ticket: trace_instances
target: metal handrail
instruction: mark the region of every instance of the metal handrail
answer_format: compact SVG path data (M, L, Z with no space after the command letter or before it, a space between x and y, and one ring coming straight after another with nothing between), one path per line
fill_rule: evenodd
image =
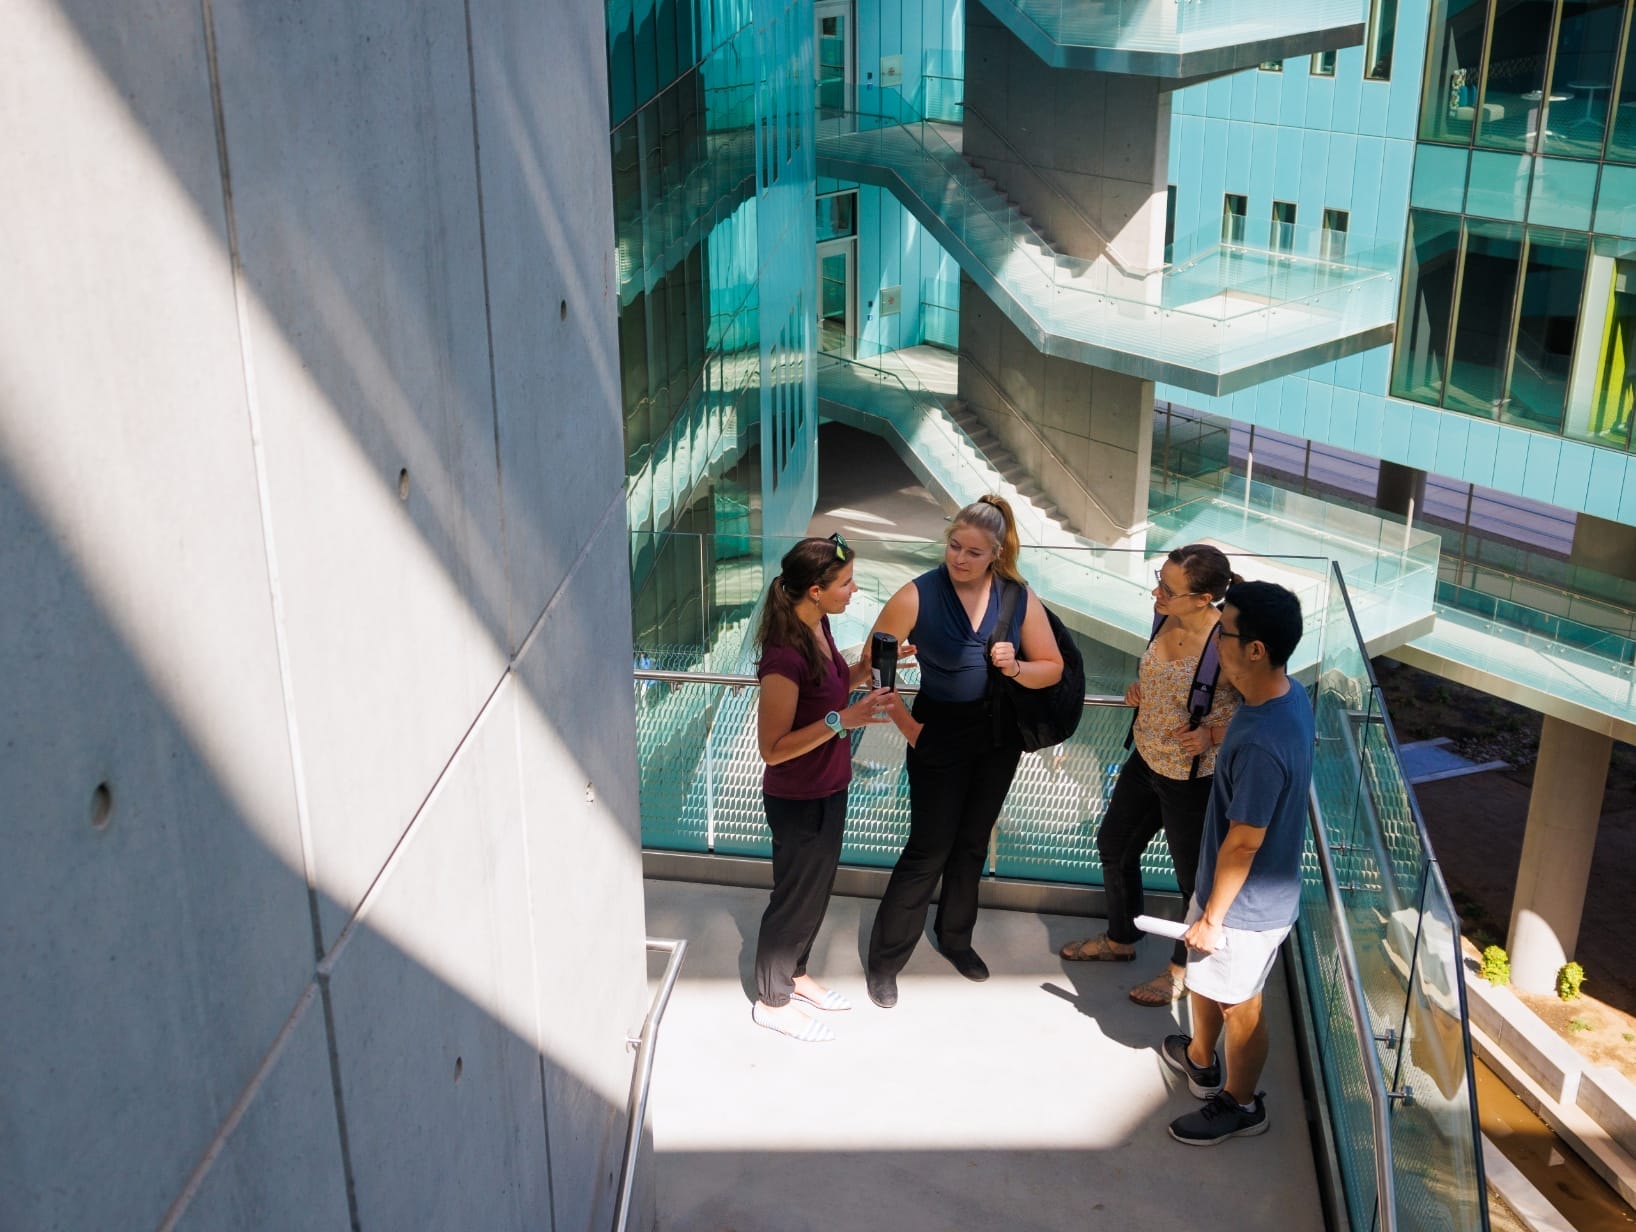
M685 684L708 684L738 687L758 687L760 683L758 676L718 673L698 673L670 670L635 668L633 672L634 679ZM1087 707L1125 707L1126 703L1121 695L1086 694L1083 704ZM896 691L905 696L916 696L919 691L916 686L896 686Z
M1089 230L1102 247L1103 253L1121 272L1133 278L1144 278L1164 270L1165 263L1147 266L1131 261L1118 249L1116 241L1108 237L1102 227L1058 185L1054 183L1019 150L980 109L963 100L962 109L965 117L975 117L980 125L1007 149L1014 163L1030 174ZM966 161L981 171L983 166L968 156ZM1008 192L1007 198L1017 204ZM1058 252L1055 245L1051 245L1053 251Z
M1375 1142L1378 1232L1396 1232L1395 1182L1393 1177L1388 1098L1384 1075L1375 1052L1376 1042L1366 1001L1363 996L1361 974L1357 964L1350 928L1346 919L1316 789L1309 786L1309 818L1314 839L1314 847L1340 944L1337 948L1345 973L1345 983L1355 1029L1370 1081L1368 1085Z
M613 1228L613 1232L627 1232L630 1209L633 1194L637 1157L640 1147L653 1066L654 1048L658 1030L685 957L687 942L682 939L658 939L649 937L645 942L648 952L668 952L670 957L638 1037L627 1041L636 1047L636 1056L627 1108L628 1121Z

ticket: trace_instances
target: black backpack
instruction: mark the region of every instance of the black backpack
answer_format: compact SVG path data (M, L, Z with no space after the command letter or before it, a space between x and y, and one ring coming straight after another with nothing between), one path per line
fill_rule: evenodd
M1212 708L1220 673L1219 660L1219 634L1220 626L1218 621L1208 633L1190 685L1188 698L1189 730L1196 730ZM1148 644L1151 646L1166 618L1156 612ZM1123 746L1128 750L1132 747L1138 707L1132 718ZM1200 757L1194 756L1189 777L1197 779Z
M1056 683L1044 689L1031 689L1017 684L989 663L989 693L997 743L1009 743L1018 736L1025 751L1036 751L1063 743L1073 735L1084 713L1085 677L1082 655L1072 636L1053 611L1044 608L1063 663L1062 675ZM991 655L993 645L1011 628L1018 602L1026 595L1026 587L996 576L996 581L1002 588L998 617L985 651Z

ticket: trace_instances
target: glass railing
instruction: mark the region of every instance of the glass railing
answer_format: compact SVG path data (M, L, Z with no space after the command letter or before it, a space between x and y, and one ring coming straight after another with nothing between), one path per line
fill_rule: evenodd
M1290 5L1268 0L1183 0L1179 3L1156 3L1152 0L982 0L987 6L1016 30L1017 19L1033 24L1058 46L1178 53L1243 44L1327 30L1364 21L1363 7L1354 0L1317 0L1312 4Z
M1217 229L1204 229L1173 244L1171 265L1149 273L1130 272L1108 260L1061 255L963 156L941 125L922 120L896 90L862 86L850 130L818 140L819 171L854 179L881 172L968 273L1008 303L1020 327L1095 350L1080 357L1107 366L1138 360L1139 374L1212 389L1219 376L1387 327L1395 317L1396 245L1353 234L1341 245L1332 231L1291 225L1268 235L1265 247L1251 239L1224 244Z
M1373 1103L1382 1093L1389 1102L1387 1121L1398 1227L1480 1229L1487 1227L1470 1061L1458 921L1402 767L1397 741L1359 635L1347 588L1338 579L1320 616L1324 653L1313 686L1317 744L1313 788L1316 842L1326 847L1335 882L1333 898L1325 893L1321 877L1307 876L1299 930L1304 968L1314 991L1319 1052L1355 1227L1374 1207L1377 1185L1363 1158L1376 1138ZM1339 955L1348 937L1374 1047L1372 1062L1358 1053ZM1385 1093L1371 1089L1366 1075L1377 1069L1384 1079Z
M1491 627L1502 628L1532 641L1580 651L1605 661L1608 669L1629 668L1636 663L1636 638L1523 604L1502 596L1439 580L1436 594L1439 604L1477 618Z
M1486 1228L1456 917L1403 773L1398 748L1339 571L1318 567L1322 585L1303 602L1308 622L1297 679L1313 698L1318 740L1312 794L1312 835L1304 870L1297 987L1318 1045L1311 1061L1320 1086L1351 1229ZM644 847L664 851L767 858L772 850L761 803L752 632L756 603L787 544L767 541L732 559L702 551L698 568L720 571L706 586L713 597L690 659L671 648L638 646L635 691ZM1076 632L1087 659L1088 710L1075 737L1055 749L1025 754L997 825L986 871L988 877L1085 886L1102 884L1095 838L1124 750L1130 712L1116 702L1133 671L1150 607L1130 612L1134 639L1115 644ZM907 837L909 821L903 740L892 726L878 726L852 734L854 769L842 861L850 866L890 867ZM900 585L941 558L936 544L854 542L860 592L832 628L845 654L857 656L882 602ZM1071 627L1085 616L1061 590L1062 550L1024 552L1023 571ZM1144 884L1174 891L1174 877L1162 842L1156 839L1142 858ZM1126 571L1146 577L1150 560L1127 552ZM1311 568L1311 560L1278 560L1272 568ZM1146 589L1134 575L1126 583L1132 596ZM905 689L919 683L912 669L902 675ZM662 658L674 673L654 679Z

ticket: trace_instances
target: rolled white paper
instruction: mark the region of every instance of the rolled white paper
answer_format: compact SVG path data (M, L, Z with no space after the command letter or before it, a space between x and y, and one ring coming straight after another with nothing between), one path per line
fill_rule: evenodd
M1133 922L1137 928L1146 933L1173 939L1181 939L1189 927L1181 922L1144 915L1136 915Z

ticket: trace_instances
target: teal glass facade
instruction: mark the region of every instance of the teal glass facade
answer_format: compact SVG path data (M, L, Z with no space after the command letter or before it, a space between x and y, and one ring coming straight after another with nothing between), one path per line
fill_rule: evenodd
M611 0L607 7L622 387L629 526L640 534L632 553L634 613L639 640L648 645L684 645L714 602L712 574L670 557L666 530L712 534L719 545L768 530L780 533L809 515L816 477L813 329L806 319L816 298L813 261L812 18L811 0Z

